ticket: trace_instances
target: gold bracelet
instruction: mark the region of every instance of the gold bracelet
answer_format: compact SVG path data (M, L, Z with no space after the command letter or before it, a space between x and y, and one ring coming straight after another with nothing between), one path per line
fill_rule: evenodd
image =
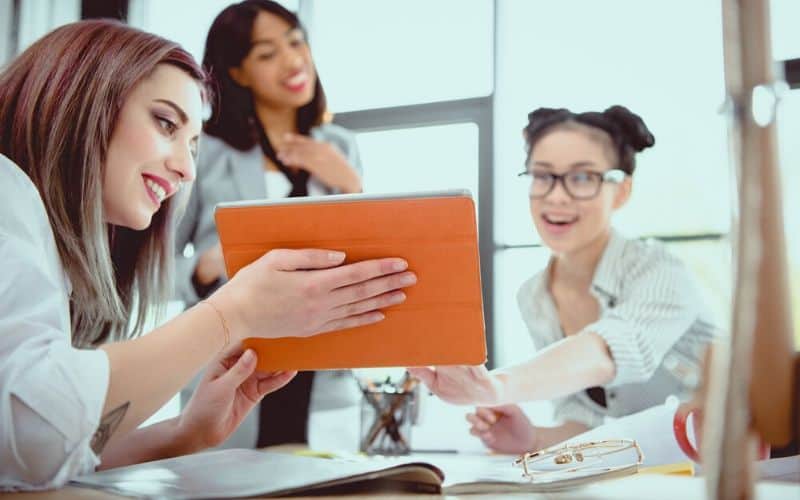
M204 300L199 303L201 304L205 304L211 307L215 311L219 318L221 322L223 328L224 336L224 344L220 350L221 351L225 349L229 345L231 337L229 328L222 312L211 301L207 300Z

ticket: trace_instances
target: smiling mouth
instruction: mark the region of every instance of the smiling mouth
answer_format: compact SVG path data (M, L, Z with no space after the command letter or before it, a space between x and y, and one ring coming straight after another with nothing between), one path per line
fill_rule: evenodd
M564 226L572 224L578 221L579 217L577 215L565 217L566 216L555 216L544 214L541 216L546 223L560 226Z
M154 181L150 179L145 179L145 184L152 195L154 199L156 199L159 204L163 202L166 197L166 192L162 186Z
M285 86L292 90L298 90L304 88L309 81L309 77L307 72L303 70L298 72L289 78L283 81Z

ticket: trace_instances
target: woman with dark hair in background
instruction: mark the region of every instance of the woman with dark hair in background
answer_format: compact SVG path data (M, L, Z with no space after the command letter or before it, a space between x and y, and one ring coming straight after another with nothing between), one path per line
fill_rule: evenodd
M545 448L601 424L605 416L620 417L663 403L668 395L687 397L697 381L702 352L715 333L695 285L684 265L659 243L625 239L611 227L612 214L626 203L631 193L636 154L656 142L640 117L620 105L599 112L573 113L565 109L540 108L531 113L524 134L528 150L524 175L530 177L530 213L543 244L553 252L548 267L525 282L517 294L519 308L538 352L532 359L514 366L488 371L483 367L410 368L438 397L457 404L477 404L485 406L467 417L472 425L471 433L498 452L518 453ZM533 426L515 402L554 399L557 427Z
M85 21L62 27L41 38L0 72L0 259L5 267L0 286L0 490L55 488L90 471L195 452L223 441L265 394L285 385L295 373L260 373L253 350L242 351L241 339L252 336L267 338L304 336L381 321L380 308L394 302L405 262L399 259L383 259L342 266L344 254L322 250L273 250L254 262L206 300L140 338L147 315L164 304L171 292L174 223L184 183L193 181L206 76L189 54L171 41L110 21ZM191 401L178 416L146 427L138 427L191 379L204 366L208 367Z
M359 155L353 135L341 127L326 122L326 99L312 59L306 36L295 15L277 3L267 0L247 0L228 7L217 16L208 33L203 64L211 77L216 98L201 141L197 181L177 237L177 296L190 307L226 281L225 269L213 215L215 204L226 201L359 192L361 188ZM288 386L262 403L258 438L254 421L246 422L228 446L264 446L289 442L307 442L307 420L310 406L321 407L355 404L355 384L341 372L302 372ZM344 397L349 392L351 401L336 401L338 395ZM183 252L188 243L195 252Z

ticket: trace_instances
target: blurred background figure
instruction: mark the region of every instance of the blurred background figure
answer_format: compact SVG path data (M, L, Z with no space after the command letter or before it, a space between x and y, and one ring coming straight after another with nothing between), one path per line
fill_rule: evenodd
M200 143L197 179L176 239L178 255L177 294L188 307L202 300L226 281L224 261L214 219L214 210L217 203L236 200L307 196L361 192L360 162L355 138L347 130L326 120L327 102L304 31L295 15L278 3L267 0L248 0L226 7L214 20L207 37L203 66L211 76L214 101ZM340 371L302 372L283 390L261 403L259 416L254 414L231 439L230 446L265 446L289 443L306 443L308 414L312 406L325 408L351 403L356 392L352 380ZM183 252L189 244L194 252Z

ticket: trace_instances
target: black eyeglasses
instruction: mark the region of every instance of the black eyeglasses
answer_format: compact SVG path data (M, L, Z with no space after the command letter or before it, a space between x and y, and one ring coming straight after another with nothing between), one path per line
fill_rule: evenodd
M617 169L612 169L604 172L586 171L576 171L563 174L555 174L547 171L535 169L531 171L527 170L519 173L517 177L532 176L529 193L530 198L540 199L545 197L553 191L557 182L561 182L562 186L570 197L577 200L586 200L597 197L604 182L619 184L623 182L626 175L624 171Z

